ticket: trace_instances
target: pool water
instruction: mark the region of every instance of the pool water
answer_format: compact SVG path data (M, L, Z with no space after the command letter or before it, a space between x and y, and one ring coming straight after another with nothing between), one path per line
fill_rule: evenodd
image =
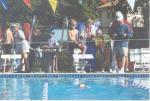
M46 99L51 100L148 100L149 98L149 89L139 87L133 84L134 80L142 80L147 82L148 78L118 77L107 77L87 78L66 78L68 77L60 78L27 78L21 77L23 78L0 78L0 100L42 100ZM83 87L80 85L84 83Z

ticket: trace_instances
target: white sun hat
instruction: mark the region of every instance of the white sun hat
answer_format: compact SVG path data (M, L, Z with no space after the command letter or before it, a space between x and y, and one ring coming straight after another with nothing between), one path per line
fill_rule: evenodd
M18 23L13 23L12 26L15 27L20 27L20 24Z

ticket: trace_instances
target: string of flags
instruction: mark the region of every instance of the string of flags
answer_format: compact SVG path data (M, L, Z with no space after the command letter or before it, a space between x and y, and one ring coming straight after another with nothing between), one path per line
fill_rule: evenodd
M31 1L29 0L23 0L24 4L27 6L31 9L32 9L31 5Z
M57 2L58 4L57 0L49 0L49 2L54 13L55 13L57 6Z
M135 0L127 0L127 1L130 6L133 12L135 4Z
M108 2L107 0L100 0L101 3L104 4Z
M57 6L58 2L57 0L48 0L49 3L51 7L53 12L55 13L56 11ZM1 6L6 10L8 10L8 5L7 0L0 0L0 6ZM32 9L31 0L23 0L24 4L31 9Z
M58 2L58 0L48 0L49 3L53 12L55 13L57 8ZM0 5L6 10L8 10L8 5L7 0L0 0ZM32 9L31 0L23 0L24 4L31 9ZM133 11L135 4L135 0L127 0L127 1ZM101 3L106 5L106 4L110 3L109 5L111 5L111 4L112 3L108 2L108 0L100 0ZM111 0L114 1L118 1L116 0ZM104 5L103 4L103 6L104 6Z
M6 11L8 8L7 0L0 0L0 4Z

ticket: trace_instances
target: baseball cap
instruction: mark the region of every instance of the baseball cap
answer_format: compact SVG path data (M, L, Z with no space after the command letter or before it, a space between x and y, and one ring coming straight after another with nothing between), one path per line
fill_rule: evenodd
M119 21L124 19L123 14L119 11L117 11L115 15L116 15L116 19Z

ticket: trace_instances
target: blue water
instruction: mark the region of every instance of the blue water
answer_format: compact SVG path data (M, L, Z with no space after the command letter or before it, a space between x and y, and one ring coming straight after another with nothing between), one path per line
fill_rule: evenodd
M48 84L48 89L47 94L48 94L47 98L50 100L148 100L149 98L149 90L147 89L140 88L133 85L131 81L135 79L141 79L139 78L127 78L119 77L121 78L103 77L99 77L97 78L79 78L81 79L73 78L24 78L0 78L0 100L42 100L44 95L44 90L45 84ZM85 84L85 88L80 88L79 84ZM149 79L144 79L147 80Z

